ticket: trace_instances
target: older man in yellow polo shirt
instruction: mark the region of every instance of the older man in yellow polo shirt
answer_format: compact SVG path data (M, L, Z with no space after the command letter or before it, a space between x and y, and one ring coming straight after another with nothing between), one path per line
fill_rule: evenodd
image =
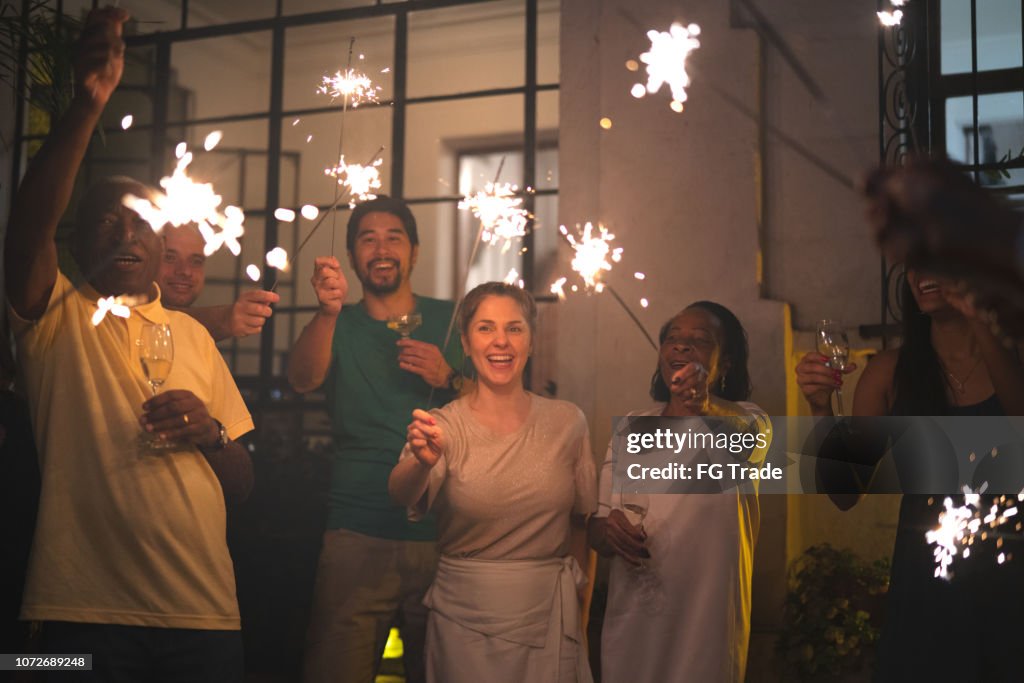
M164 309L154 281L162 253L162 240L140 217L120 204L127 191L143 197L148 189L126 178L102 182L87 193L78 211L72 252L86 281L76 289L58 267L55 234L93 130L124 69L121 27L128 16L123 9L94 10L85 23L76 66L76 93L69 110L33 160L16 195L6 238L6 286L18 347L19 379L27 394L40 456L42 491L21 617L44 622L44 647L51 654L93 654L93 671L87 681L240 681L242 673L240 622L232 563L227 548L225 498L245 498L252 484L252 467L247 451L232 440L252 429L252 420L207 330L185 314ZM167 324L172 331L175 358L160 393L152 397L139 360L138 337L143 324ZM127 319L108 315L95 327L91 321L100 297L128 295L145 300ZM176 447L157 451L138 438L143 434Z

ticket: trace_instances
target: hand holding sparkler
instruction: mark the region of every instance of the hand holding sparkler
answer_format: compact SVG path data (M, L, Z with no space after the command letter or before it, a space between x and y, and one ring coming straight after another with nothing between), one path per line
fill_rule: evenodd
M348 290L348 284L337 259L332 256L316 257L314 264L314 273L311 280L320 308L320 314L330 318L336 318L340 312Z
M676 400L681 400L685 412L694 415L706 415L708 411L709 394L708 387L709 375L707 370L701 363L693 361L673 373L669 385L669 391Z
M420 464L429 469L433 467L444 453L446 444L443 431L433 416L424 410L416 409L413 413L413 421L407 429L407 443Z
M129 18L128 12L122 8L109 7L101 9L94 9L88 15L77 45L77 55L74 68L75 76L76 94L87 97L92 105L101 109L105 106L121 79L124 67L125 44L122 38L123 25Z
M232 337L239 338L259 333L273 312L272 305L280 302L280 296L274 292L262 290L249 290L242 293L233 305L227 308L228 319L226 323Z

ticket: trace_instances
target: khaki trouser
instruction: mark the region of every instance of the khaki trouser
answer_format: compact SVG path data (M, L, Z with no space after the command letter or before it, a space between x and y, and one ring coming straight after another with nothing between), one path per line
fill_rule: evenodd
M435 543L379 539L341 528L325 532L317 570L304 664L304 682L309 683L373 683L390 629L399 620L404 648L404 666L408 683L424 682L424 648L427 612L421 601L434 578L438 557Z

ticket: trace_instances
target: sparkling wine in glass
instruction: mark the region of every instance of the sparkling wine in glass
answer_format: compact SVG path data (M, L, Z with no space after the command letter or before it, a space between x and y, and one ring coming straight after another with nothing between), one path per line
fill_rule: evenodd
M621 507L625 513L628 521L635 526L638 526L643 532L643 524L649 509L649 495L643 493L623 492L621 495ZM646 568L645 561L641 560L640 570Z
M847 336L840 322L832 320L822 320L818 323L816 336L818 352L828 359L827 366L841 372L846 368L849 356L849 344ZM838 417L843 415L843 408L841 387L837 387L835 391Z
M173 360L173 343L170 326L165 324L144 324L141 329L139 337L137 341L140 364L155 397L159 388L168 378ZM152 450L160 450L178 447L172 442L162 440L148 433L143 433L143 440L148 448Z
M386 327L399 333L403 339L408 339L413 331L417 329L422 323L422 315L416 311L405 315L389 316Z

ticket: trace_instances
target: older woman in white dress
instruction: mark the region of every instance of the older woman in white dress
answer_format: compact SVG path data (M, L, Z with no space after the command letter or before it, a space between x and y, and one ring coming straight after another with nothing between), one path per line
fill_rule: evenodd
M596 476L587 425L580 409L571 403L543 398L523 389L523 372L531 350L536 306L527 292L502 283L487 283L472 290L463 301L460 319L463 347L479 376L471 392L436 411L415 411L404 451L388 482L392 497L418 514L431 510L436 514L441 557L435 581L424 601L430 610L426 643L428 680L438 683L478 683L482 681L526 681L541 683L587 683L591 681L579 620L578 590L584 580L579 567L586 553L584 519L596 509Z
M601 659L603 683L657 683L692 681L743 682L749 637L753 553L760 521L756 491L732 488L720 493L663 493L646 496L648 507L642 526L632 524L622 510L621 492L613 492L611 445L601 471L599 509L588 528L591 545L602 554L612 556L608 602L603 623ZM746 335L740 323L728 309L712 302L696 302L671 319L661 330L658 365L652 380L651 397L658 403L630 415L692 418L689 428L704 429L705 417L728 418L729 428L768 434L766 417L756 405L744 402L750 393ZM705 459L737 458L734 454L703 451L673 457ZM763 458L765 447L740 456L749 462Z

